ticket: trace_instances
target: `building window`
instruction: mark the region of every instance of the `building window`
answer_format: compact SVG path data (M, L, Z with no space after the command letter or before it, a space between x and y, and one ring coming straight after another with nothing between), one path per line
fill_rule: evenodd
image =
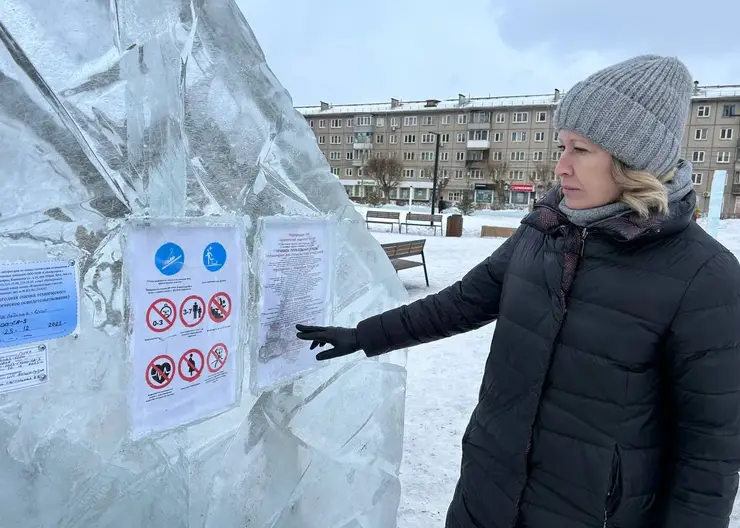
M729 128L725 128L727 129L721 129L720 135L720 139L723 140L732 140L733 138L733 129Z
M461 200L461 191L448 191L448 201L453 202L457 202Z
M495 132L493 135L493 141L496 142L502 142L503 140L504 134L501 132Z
M556 162L560 160L562 156L562 152L560 151L553 151L551 156L551 160Z
M465 152L457 152L456 155L456 160L459 161L465 161Z
M342 120L340 119L332 119L331 122L331 128L341 128L342 126Z
M356 126L370 126L371 124L371 117L369 116L358 116L360 117L356 117L355 124L356 122Z
M553 135L553 142L558 142L559 140L559 132L555 131Z
M545 132L535 132L534 141L537 142L544 142L545 138Z
M514 112L512 122L515 123L527 123L528 121L529 116L529 112Z
M484 161L485 157L483 151L470 151L472 152L468 152L468 161Z
M538 181L542 178L540 178L540 174L536 171L531 171L530 174L530 179L534 181Z
M434 159L434 152L422 152L421 155L421 160L426 161L433 161Z
M458 170L455 170L455 179L463 179L463 170Z
M447 152L443 152L441 153L440 154L440 161L446 162L449 161L449 153Z
M705 152L703 151L694 151L692 154L692 162L696 163L700 163L705 161Z
M405 117L404 118L404 126L416 126L417 124L417 117L415 116L407 116Z
M340 168L338 167L332 167L331 170L332 174L336 175L334 176L339 176L340 174Z
M697 117L710 117L710 106L706 105L703 105L698 107L697 112Z
M363 167L359 167L357 170L357 175L360 176L364 176L364 169Z
M526 161L526 152L524 151L512 151L510 154L510 161Z
M414 160L415 156L415 152L403 152L403 158L405 161Z
M463 143L466 141L466 137L465 133L457 133L456 138L457 143Z
M473 179L482 179L482 171L479 169L475 169L470 171L470 178Z
M450 125L451 123L451 115L444 115L442 118L442 125Z
M736 105L734 104L725 104L723 107L723 113L722 117L726 118L737 117L739 116L736 112Z
M347 152L346 153L346 160L353 160L355 156L354 155L354 151L349 151Z
M506 114L504 113L497 113L496 118L496 123L505 123L506 121Z
M547 116L547 112L543 111L538 111L536 114L536 122L546 122Z
M312 120L309 120L309 124L310 128L314 128L314 120L310 119Z
M464 114L458 114L458 116L457 123L461 125L467 124L467 114L466 114L462 113Z
M521 132L512 132L511 137L511 141L514 142L526 142L527 140L527 132L519 131Z
M692 181L693 185L701 185L703 180L703 174L701 173L692 173Z
M490 123L490 112L472 112L472 122L474 123L481 124Z
M376 135L376 143L384 143L384 136L385 135L380 134Z
M433 125L435 124L435 120L434 116L423 116L423 120L422 121L423 125L430 126L428 125Z
M347 127L351 127L352 125L352 118L348 118L346 121L346 125Z
M503 152L501 151L494 151L492 154L492 160L495 161L502 161L503 159Z
M318 143L321 144L325 144L325 136L322 135L318 137Z
M707 140L708 133L708 129L706 128L700 128L695 130L695 140L699 141L706 140Z
M524 179L524 171L520 170L511 170L509 173L509 178L512 180L518 180L520 181Z
M345 171L345 176L351 177L352 175L353 177L353 169L351 168L346 168Z
M448 133L446 134L442 134L440 140L441 144L449 143L450 139L450 134Z
M532 160L535 161L543 161L543 157L544 153L543 151L534 151L533 154Z
M346 143L349 144L353 144L355 141L355 136L353 135L347 135L346 138Z
M434 143L435 141L435 135L433 134L423 134L421 137L421 142L424 143Z
M332 151L331 153L330 151L330 160L339 160L341 159L340 152L336 151Z
M404 169L403 175L404 173L404 178L414 178L414 169Z
M430 170L428 175L427 173L428 171L424 169L420 169L419 174L419 178L425 178L433 176Z
M385 118L383 117L380 117L376 118L376 126L379 127L384 127L385 125Z
M336 135L332 135L334 136L331 136L330 141L331 144L341 144L341 136Z
M404 135L404 141L402 141L406 144L409 144L416 143L416 136L413 134L406 134L408 135Z
M398 127L399 125L399 118L395 117L392 117L390 121L390 126L393 127Z
M717 152L717 163L729 163L730 159L731 153L727 151L720 151L722 152Z
M326 121L325 119L321 119L320 121L319 119L319 128L326 128Z
M471 130L468 134L468 139L471 141L488 141L488 130Z
M389 143L392 144L397 144L397 136L394 134L389 136Z

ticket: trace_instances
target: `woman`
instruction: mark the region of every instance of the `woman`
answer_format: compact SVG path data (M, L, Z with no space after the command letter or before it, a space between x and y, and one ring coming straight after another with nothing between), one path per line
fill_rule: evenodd
M477 404L463 438L461 475L447 516L447 527L524 528L727 528L737 488L740 462L740 267L735 257L692 221L695 204L690 164L678 158L690 105L692 79L684 64L673 58L640 56L610 67L575 85L563 98L554 115L563 154L555 170L561 182L527 215L514 235L460 281L434 295L362 321L356 329L299 326L299 338L313 341L312 348L329 343L335 347L316 356L322 360L362 350L369 356L440 339L497 322ZM464 361L464 349L454 353Z

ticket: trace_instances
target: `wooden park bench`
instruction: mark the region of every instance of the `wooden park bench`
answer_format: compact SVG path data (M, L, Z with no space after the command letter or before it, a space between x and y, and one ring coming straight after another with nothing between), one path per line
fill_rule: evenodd
M494 237L507 238L513 234L516 230L516 228L493 226L482 226L481 231L481 237Z
M443 234L442 227L442 223L443 215L437 215L413 213L408 213L405 222L400 225L406 225L406 231L408 234L408 225L433 228L435 236L438 227L440 230L441 234Z
M398 225L400 234L400 213L398 212L377 211L369 210L366 214L366 226L371 223L387 224L391 225L391 232L393 232L394 225Z
M381 245L396 271L422 266L424 270L426 285L429 286L429 283L424 253L425 239L411 241L387 243ZM406 257L421 256L421 262L414 260L410 260Z

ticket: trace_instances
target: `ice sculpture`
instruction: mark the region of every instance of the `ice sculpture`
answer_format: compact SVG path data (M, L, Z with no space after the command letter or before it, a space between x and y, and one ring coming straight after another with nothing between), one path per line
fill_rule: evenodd
M344 242L337 250L336 324L345 324L400 303L406 296L394 272L352 208L342 187L330 172L303 118L293 110L291 99L272 74L249 27L233 0L3 0L0 4L0 163L3 191L0 197L0 261L77 258L81 280L79 334L48 342L49 380L39 387L0 394L0 509L3 528L28 527L290 527L385 528L396 526L405 388L405 353L379 360L339 361L273 391L252 395L244 382L239 407L200 422L136 441L129 437L126 393L132 373L125 333L129 307L122 284L124 273L122 230L133 217L190 218L207 225L212 219L230 216L247 219L247 250L253 248L256 218L277 215L332 216ZM253 272L245 265L245 279Z

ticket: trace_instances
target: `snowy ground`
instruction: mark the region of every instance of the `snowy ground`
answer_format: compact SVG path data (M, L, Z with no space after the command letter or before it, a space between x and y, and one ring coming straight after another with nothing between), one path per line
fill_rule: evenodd
M403 492L398 521L398 528L428 528L444 526L446 511L458 476L460 459L460 440L477 400L477 394L494 327L491 325L478 331L412 349L409 355L404 457L401 472ZM431 287L426 288L422 268L402 271L400 276L413 300L435 292L459 279L471 268L502 244L504 239L483 239L479 238L481 225L516 226L524 213L516 211L482 212L464 218L464 236L460 238L427 237L426 252ZM740 219L720 223L719 240L740 257ZM374 235L379 242L418 238L429 234L425 228L409 228L409 235L391 234L386 226L370 225ZM740 528L740 505L736 505L736 511L731 528ZM363 216L367 208L358 206ZM409 208L394 208L405 212ZM420 208L417 212L429 212Z

